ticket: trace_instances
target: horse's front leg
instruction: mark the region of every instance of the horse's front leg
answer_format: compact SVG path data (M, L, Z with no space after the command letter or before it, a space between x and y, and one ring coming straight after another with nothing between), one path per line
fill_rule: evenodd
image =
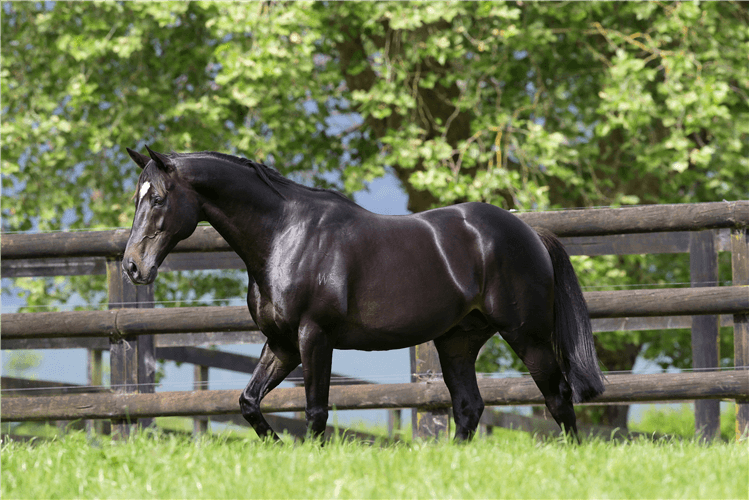
M318 325L312 322L308 322L300 327L299 341L304 379L306 399L306 419L308 431L312 438L320 439L324 434L328 417L328 404L331 372L333 348L333 344L331 340Z
M260 403L264 396L279 384L292 371L299 365L301 357L298 351L283 348L274 344L272 348L267 341L263 348L261 356L250 381L242 393L239 402L242 415L251 425L260 438L271 437L275 440L279 440L278 436L272 429L264 418L260 410Z

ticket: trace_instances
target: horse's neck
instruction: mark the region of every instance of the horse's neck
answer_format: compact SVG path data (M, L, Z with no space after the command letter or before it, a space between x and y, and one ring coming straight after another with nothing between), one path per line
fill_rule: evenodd
M259 272L264 268L265 260L269 254L273 231L284 224L284 199L265 184L252 172L235 171L221 172L221 167L216 169L195 182L200 185L197 191L202 192L203 210L206 219L245 262L250 273L254 274Z

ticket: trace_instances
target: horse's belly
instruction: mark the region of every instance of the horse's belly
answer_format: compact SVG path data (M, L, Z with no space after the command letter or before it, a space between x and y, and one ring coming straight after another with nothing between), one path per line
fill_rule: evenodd
M441 335L457 324L466 312L458 300L444 302L441 307L434 307L436 303L426 304L406 303L389 307L373 307L366 314L350 317L336 333L336 347L340 349L373 350L387 350L398 349L424 343Z
M399 332L376 331L358 330L349 330L338 335L335 348L345 350L380 351L399 349L417 345L432 340L441 335L445 331L435 330L405 333Z

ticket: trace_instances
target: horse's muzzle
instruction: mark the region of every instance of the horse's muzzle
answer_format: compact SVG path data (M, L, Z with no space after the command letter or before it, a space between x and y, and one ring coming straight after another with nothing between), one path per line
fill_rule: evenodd
M133 284L142 285L153 283L158 272L156 266L151 266L146 273L143 272L132 258L124 258L122 264L123 271Z

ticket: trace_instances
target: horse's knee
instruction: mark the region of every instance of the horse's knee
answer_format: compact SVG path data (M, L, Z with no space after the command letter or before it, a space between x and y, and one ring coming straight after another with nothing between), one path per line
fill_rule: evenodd
M243 392L240 396L239 401L240 411L243 416L248 422L253 423L253 421L256 421L258 416L261 415L259 402L257 399L250 397Z

